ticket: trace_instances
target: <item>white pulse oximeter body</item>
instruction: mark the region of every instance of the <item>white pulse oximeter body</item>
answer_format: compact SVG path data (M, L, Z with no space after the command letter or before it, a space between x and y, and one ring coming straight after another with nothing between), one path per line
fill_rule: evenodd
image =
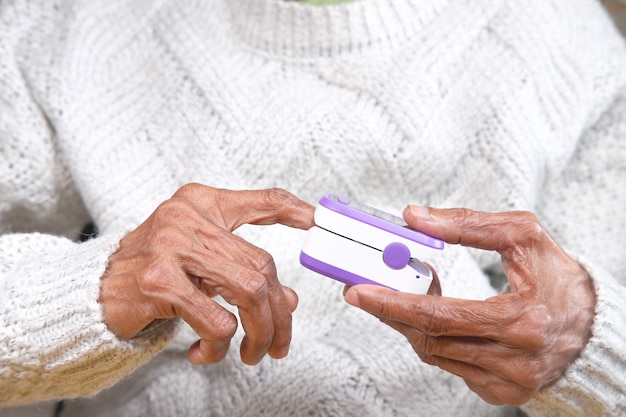
M309 269L349 285L366 284L381 285L399 291L426 295L432 281L432 274L429 268L419 260L429 258L434 252L444 249L444 242L417 231L408 228L403 219L362 204L348 198L327 193L319 202L314 214L315 226L308 231L300 255L300 263Z

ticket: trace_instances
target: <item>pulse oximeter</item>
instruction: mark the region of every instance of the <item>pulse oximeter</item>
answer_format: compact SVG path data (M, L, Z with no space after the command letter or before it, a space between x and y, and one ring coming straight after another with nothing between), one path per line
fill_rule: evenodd
M426 294L433 279L431 270L419 259L426 259L432 256L434 251L444 250L444 242L440 240L409 228L402 218L373 208L349 198L332 194L325 194L320 200L314 212L315 226L308 230L300 254L300 262L304 267L348 285L367 284L381 285L397 291L419 294Z

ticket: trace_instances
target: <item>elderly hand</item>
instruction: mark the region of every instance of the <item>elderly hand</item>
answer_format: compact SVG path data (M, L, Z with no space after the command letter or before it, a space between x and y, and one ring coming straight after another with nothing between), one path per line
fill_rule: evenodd
M518 405L527 402L536 391L557 379L568 365L577 357L589 338L594 316L595 297L589 275L555 243L533 214L527 212L487 213L461 209L439 209L408 206L403 215L409 226L450 243L499 252L511 288L511 292L480 301L401 293L374 286L354 286L345 291L346 301L369 312L406 336L415 351L425 363L437 366L463 378L470 389L490 403Z
M195 364L216 362L224 358L237 327L237 318L210 297L218 295L237 308L245 334L241 347L242 362L249 364L257 364L266 353L275 358L285 357L288 352L291 336L291 313L297 306L297 297L294 292L280 285L273 259L269 254L230 232L246 223L261 225L280 223L294 228L309 229L313 223L313 207L285 191L278 189L255 191L228 191L191 183L180 188L170 199L162 203L147 220L122 240L118 251L110 257L107 271L102 281L100 301L103 306L105 321L110 330L121 338L130 339L156 319L180 317L194 329L201 339L190 348L188 355L190 361Z

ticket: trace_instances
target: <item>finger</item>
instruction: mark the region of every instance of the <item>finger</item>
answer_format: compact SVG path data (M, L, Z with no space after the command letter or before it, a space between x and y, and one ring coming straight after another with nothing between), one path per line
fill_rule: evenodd
M530 339L529 333L518 333L520 321L532 320L539 323L542 319L541 314L547 314L543 309L522 308L519 294L506 294L483 301L458 299L447 297L436 297L396 292L382 287L370 285L356 285L346 291L345 299L350 304L360 308L382 319L403 323L431 336L483 337L509 344L523 343L541 343L541 335L537 335L536 341Z
M473 382L467 378L464 378L466 384L469 388L480 396L484 400L494 405L501 405L506 404L514 406L520 406L528 402L538 389L529 388L507 381L503 381L496 378L487 379L482 385Z
M402 334L407 338L415 352L421 356L425 355L434 358L444 359L477 367L504 380L510 381L517 380L527 371L528 365L524 360L526 356L517 349L506 346L488 339L471 337L432 337L402 323L386 320L381 321Z
M500 377L478 366L445 358L423 354L418 354L421 360L425 363L439 368L463 379L468 387L485 401L491 404L496 405L508 404L511 405L520 405L525 403L536 390L524 387L508 379Z
M230 192L223 192L224 197L220 200L220 207L227 225L233 230L244 224L271 224L278 223L306 230L313 226L313 217L314 207L282 189L272 188L273 189Z
M436 271L429 263L425 263L430 270L431 270L433 279L430 286L428 291L427 294L433 296L440 296L442 295L442 291L441 284Z
M273 358L278 359L287 356L291 342L292 332L292 309L293 297L290 301L286 296L285 288L280 283L277 277L277 273L275 264L271 256L265 252L261 251L263 255L256 266L263 276L268 288L266 305L269 306L272 323L272 328L273 332L270 345L266 352ZM251 311L251 322L256 321L255 312ZM242 316L242 325L245 319ZM252 322L250 326L255 326Z
M257 364L267 352L274 359L284 358L288 353L291 340L292 312L297 304L297 296L291 291L288 299L285 288L281 285L276 277L276 269L271 256L265 266L260 267L260 275L258 279L259 290L255 288L250 292L253 296L238 304L242 325L246 333L241 346L242 358L246 364ZM232 301L237 304L237 299Z
M201 339L189 348L188 355L189 362L196 364L216 363L223 359L227 353L231 340L237 330L237 321L236 317L204 294L184 277L177 281L182 283L181 288L177 290L174 286L170 287L169 303L173 306L175 316L181 317L198 335Z
M491 213L475 211L468 209L442 209L408 206L404 212L408 224L412 227L450 243L487 250L494 250L501 254L507 277L514 292L525 292L535 295L539 289L537 278L543 274L535 269L542 265L543 254L550 253L552 257L568 259L567 255L556 243L532 213L523 211L499 213Z
M175 197L181 197L193 202L194 206L208 219L212 221L221 220L222 226L231 231L236 229L244 224L251 224L266 225L278 223L306 230L313 226L313 215L314 207L284 190L277 188L258 190L235 191L215 188L197 184L187 184L176 192Z
M489 390L481 385L473 382L465 378L464 380L469 389L474 392L486 402L490 404L498 406L499 405L503 405L506 403Z
M267 353L276 358L282 358L288 353L291 337L291 312L297 307L297 297L293 291L285 289L279 282L273 258L267 253L234 234L218 228L210 233L198 232L203 245L194 251L188 262L186 269L190 274L204 278L207 287L213 289L218 286L217 292L228 302L239 308L242 325L246 333L242 345L242 360L248 364L257 363Z
M501 405L505 404L493 390L502 390L504 385L509 384L509 381L503 380L474 365L429 355L425 354L418 354L421 360L428 365L435 366L439 368L463 379L469 388L487 402L494 405Z
M459 244L480 249L497 251L501 253L513 247L525 247L543 242L551 241L547 232L532 213L523 211L496 213L490 213L458 208L442 209L413 206L408 206L403 213L405 219L410 227L452 244Z
M189 274L200 278L201 285L206 288L205 292L217 292L229 303L238 307L241 321L245 334L241 347L242 362L249 364L257 364L267 352L276 359L287 355L291 339L291 312L294 307L288 301L283 288L277 279L275 265L270 255L229 232L219 230L211 234L204 235L199 238L207 243L194 249L185 263L185 269ZM210 251L205 248L210 247Z
M432 273L433 279L427 294L433 296L442 296L442 291L440 281L437 273L433 267L429 263L424 263L428 266ZM345 285L343 289L343 294L344 298L346 297L348 290L353 286L349 285ZM349 303L358 307L358 305L352 303L358 303L358 299L353 299L353 301ZM349 296L355 297L352 292Z
M284 286L282 286L287 302L288 303L290 312L293 313L296 309L298 305L299 301L299 299L297 293L292 289L288 287Z
M245 334L241 347L241 356L244 364L257 364L268 351L275 338L274 317L270 303L270 292L266 278L259 272L246 266L228 259L214 257L206 255L207 265L211 265L211 269L197 270L196 275L201 277L201 286L207 286L215 289L226 302L237 307ZM287 303L284 302L285 315L290 315ZM283 340L291 338L282 336L281 343L289 345ZM283 298L285 297L281 287L280 291ZM278 331L284 333L283 328ZM279 317L281 312L276 312Z
M501 405L506 404L516 406L526 403L537 390L533 388L524 387L510 380L501 378L479 367L469 364L439 357L431 357L420 355L420 359L426 363L432 365L463 378L467 386L484 400L489 403L495 405Z

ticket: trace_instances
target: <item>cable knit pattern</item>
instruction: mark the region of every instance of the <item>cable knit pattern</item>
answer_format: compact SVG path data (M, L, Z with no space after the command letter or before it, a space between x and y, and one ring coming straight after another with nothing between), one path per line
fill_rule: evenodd
M626 215L626 47L599 3L593 0L463 0L359 0L321 7L278 0L162 0L127 2L119 0L0 0L0 360L0 407L66 398L63 416L425 416L436 415L471 416L623 416L626 396L625 258ZM341 284L312 273L297 263L304 232L280 226L240 228L237 233L274 255L281 280L299 292L291 354L281 361L265 359L256 367L242 366L238 356L239 331L225 360L214 366L191 366L186 360L187 347L197 338L189 328L171 321L126 343L107 331L97 299L101 277L120 240L183 184L193 181L232 189L282 187L313 203L325 192L335 191L398 214L406 203L464 207L492 211L533 210L560 243L588 269L594 280L598 302L592 340L556 383L543 389L523 408L490 406L469 390L461 379L422 363L402 336L342 300ZM433 259L446 295L481 299L501 291L484 271L498 266L496 255L451 245ZM90 218L98 225L99 237L77 244L78 233Z

